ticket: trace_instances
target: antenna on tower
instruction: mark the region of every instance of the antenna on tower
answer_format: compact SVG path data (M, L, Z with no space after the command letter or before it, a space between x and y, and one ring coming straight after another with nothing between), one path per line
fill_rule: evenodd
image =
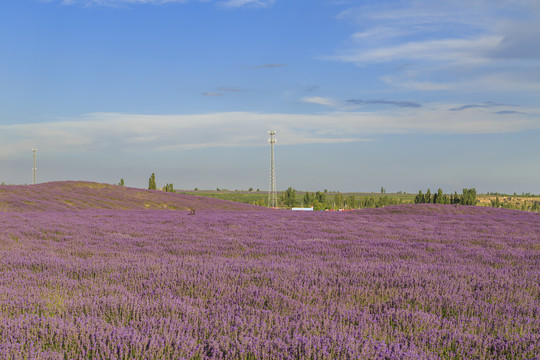
M276 187L275 175L274 152L274 144L276 143L276 139L273 137L276 135L276 131L267 131L270 136L269 142L271 146L271 156L270 179L270 186L268 200L268 206L275 208L277 204Z
M33 148L33 182L34 186L36 184L37 172L36 163L37 149L35 148Z

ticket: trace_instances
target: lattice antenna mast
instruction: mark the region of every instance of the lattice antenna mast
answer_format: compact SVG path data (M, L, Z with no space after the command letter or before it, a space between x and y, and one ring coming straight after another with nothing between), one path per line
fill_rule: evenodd
M270 179L270 184L268 200L268 206L275 208L277 205L276 184L275 175L274 150L274 144L276 143L276 139L273 137L276 135L276 131L267 131L270 136L269 142L271 146L271 156Z
M37 150L36 148L33 148L33 182L34 186L36 184L37 174L36 162Z

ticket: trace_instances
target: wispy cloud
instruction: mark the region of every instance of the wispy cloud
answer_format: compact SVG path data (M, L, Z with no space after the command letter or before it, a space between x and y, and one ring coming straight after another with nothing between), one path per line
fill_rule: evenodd
M100 6L138 5L148 4L157 5L175 3L202 2L213 2L226 7L241 7L245 6L262 7L270 7L276 0L61 0L61 5L74 5L79 4L89 6L93 5Z
M504 106L514 106L512 105L511 105L487 101L489 102L484 102L480 104L467 104L456 107L449 109L451 111L462 111L470 109L488 108L492 108Z
M455 88L457 84L449 83L445 83L429 81L423 81L404 79L397 76L385 75L380 78L384 83L397 87L406 89L427 91L446 90L450 90Z
M494 113L500 115L517 114L526 114L526 113L518 111L506 110L501 110L503 111L498 111Z
M243 92L244 90L239 88L231 87L220 87L216 89L219 91L226 92L230 92L234 93Z
M479 87L491 92L511 92L521 88L523 92L528 88L538 91L538 78L530 75L540 73L540 49L537 38L540 31L540 6L537 1L520 0L480 1L451 0L443 3L426 0L405 0L393 2L374 2L368 5L352 6L339 14L338 18L354 23L358 30L352 34L349 41L332 55L320 59L353 63L364 68L376 64L389 64L397 66L404 63L408 64L408 68L385 73L380 79L389 86L423 91L465 89L477 92ZM500 86L489 86L489 79L496 80Z
M503 36L485 36L469 39L449 39L418 41L413 41L390 46L358 50L345 53L331 57L329 59L355 63L359 65L394 61L398 60L403 61L410 61L414 60L425 61L435 61L463 65L477 65L485 63L490 60L487 55L490 51L494 51L503 39Z
M379 99L371 100L353 99L349 99L351 100L347 100L347 103L355 105L391 105L399 107L403 107L418 108L423 106L419 103L408 101L396 101Z
M470 104L466 105L463 105L459 107L455 108L448 109L451 111L461 111L469 109L480 108L486 108L489 106L474 104Z
M92 5L101 6L112 6L125 5L136 4L143 5L145 4L160 5L168 3L187 3L193 0L62 0L61 3L63 5L74 5L79 4L88 6Z
M268 7L272 5L275 1L276 0L229 0L224 2L225 6L232 7L249 6Z
M335 106L339 103L333 99L326 97L306 97L302 98L302 101L308 103L317 104L327 106Z
M278 113L232 112L191 115L149 115L114 113L95 113L68 120L33 124L0 125L0 154L5 157L37 145L50 151L71 152L104 151L136 151L148 152L172 149L185 150L205 148L266 146L265 134L269 128L276 129L280 135L280 145L324 144L363 141L368 137L381 134L418 133L472 134L503 133L540 129L540 109L517 109L511 112L499 112L495 118L492 112L477 112L471 111L449 112L448 108L459 108L446 104L431 104L425 107L401 107L397 109L374 112L349 112L337 111L314 115Z
M238 88L230 87L219 87L214 91L204 92L200 94L204 96L217 97L225 96L226 93L239 93L245 91L243 90Z
M404 36L411 32L404 32L392 27L384 26L374 26L376 27L352 34L352 38L355 40L366 41L372 41L376 39L384 39Z

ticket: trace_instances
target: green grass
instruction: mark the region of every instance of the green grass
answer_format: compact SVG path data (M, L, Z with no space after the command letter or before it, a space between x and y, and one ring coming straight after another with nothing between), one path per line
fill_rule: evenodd
M224 191L194 191L192 192L182 192L182 193L194 195L211 197L219 199L232 201L237 202L252 204L257 201L264 200L268 198L268 192L258 192Z

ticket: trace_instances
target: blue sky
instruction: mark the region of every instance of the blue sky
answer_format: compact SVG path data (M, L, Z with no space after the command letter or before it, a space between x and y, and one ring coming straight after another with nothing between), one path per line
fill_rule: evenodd
M537 0L461 1L232 0L5 0L0 13L0 182L29 184L32 180L32 147L38 148L38 181L85 180L115 183L124 178L127 186L146 187L151 173L155 171L158 186L173 182L176 188L268 189L270 159L267 130L277 130L276 167L278 189L361 191L409 191L441 188L449 193L473 186L480 192L540 192L540 48L537 36L540 32L540 4Z

